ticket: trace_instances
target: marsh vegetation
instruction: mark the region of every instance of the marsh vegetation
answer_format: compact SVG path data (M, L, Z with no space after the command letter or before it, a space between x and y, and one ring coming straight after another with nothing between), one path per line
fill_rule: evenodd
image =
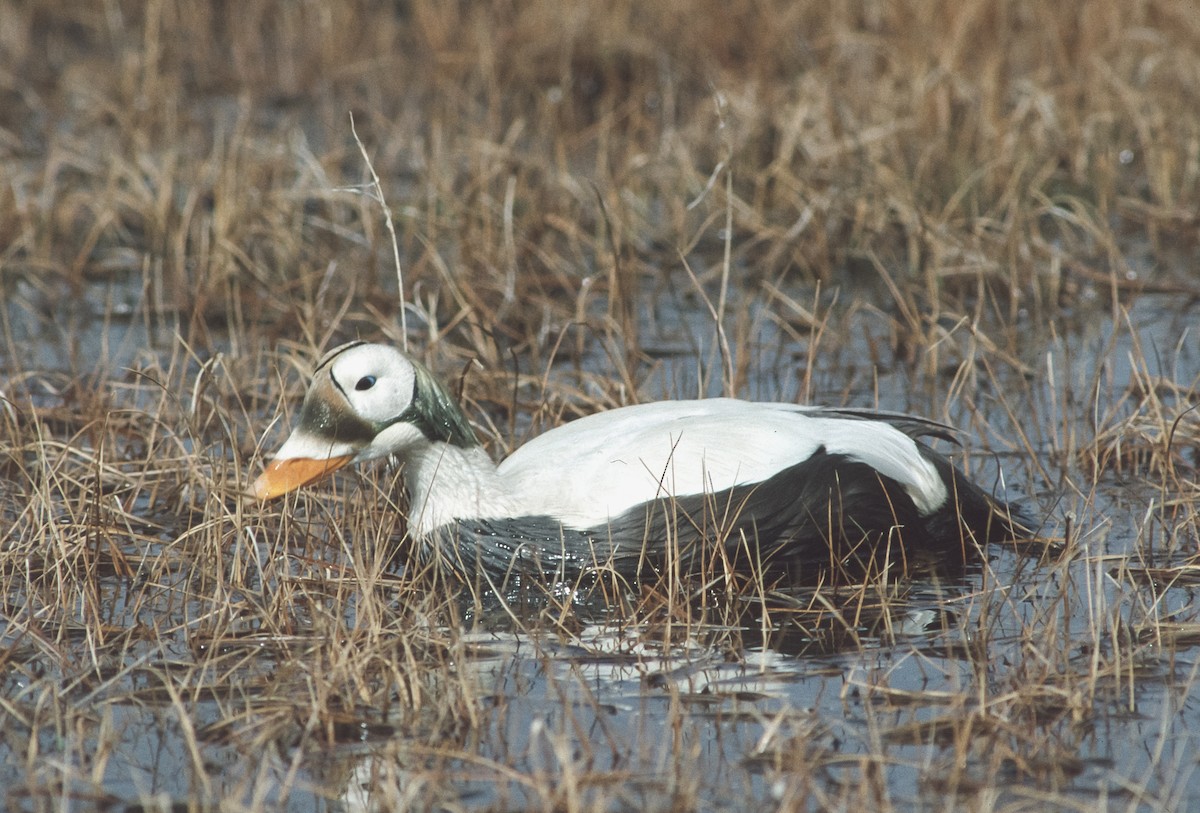
M0 9L0 800L12 810L1053 810L1176 810L1200 805L1197 708L1200 344L1194 326L1200 283L1200 21L1187 0L1053 4L1002 0L865 2L374 3L12 0ZM354 337L406 346L449 384L494 457L580 415L642 400L721 395L903 410L956 425L966 441L954 458L977 480L1020 500L1040 524L1036 542L993 547L963 569L919 561L863 579L774 581L717 573L500 596L411 566L396 470L367 468L263 507L240 496L294 421L309 369L323 351Z

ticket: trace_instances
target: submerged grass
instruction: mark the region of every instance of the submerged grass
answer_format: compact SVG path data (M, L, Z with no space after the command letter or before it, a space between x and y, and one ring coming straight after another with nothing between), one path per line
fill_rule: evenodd
M5 805L13 809L741 809L1174 810L1196 804L1194 714L1197 562L1197 348L1192 322L1200 185L1200 26L1186 0L1068 4L926 0L836 6L815 3L395 4L108 2L92 6L46 0L0 4L0 11L0 575L0 745ZM525 603L395 565L408 546L393 471L360 472L266 510L239 496L297 410L306 372L322 351L353 337L404 343L444 377L497 457L570 418L642 399L723 394L905 409L959 425L972 440L961 462L975 478L1020 492L1044 524L1037 548L994 550L965 573L926 569L799 585L723 573L638 586L601 580L589 596L532 589ZM390 226L405 268L398 292Z

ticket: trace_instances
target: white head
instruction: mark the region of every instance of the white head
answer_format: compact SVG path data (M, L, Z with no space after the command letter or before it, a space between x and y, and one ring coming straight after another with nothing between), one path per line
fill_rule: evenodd
M331 383L342 395L355 415L373 423L391 423L411 402L414 395L416 372L413 361L396 349L386 345L357 343L340 347L327 354L318 365L314 378L325 371Z
M339 347L326 355L318 364L303 403L298 425L251 489L259 499L269 499L292 490L350 463L392 455L403 456L418 445L443 442L465 447L478 445L473 431L457 405L424 367L397 349L384 345L358 342Z

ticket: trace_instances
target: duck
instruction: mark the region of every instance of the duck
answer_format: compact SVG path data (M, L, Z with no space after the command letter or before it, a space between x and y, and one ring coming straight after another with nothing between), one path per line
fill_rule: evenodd
M402 463L409 535L418 541L419 558L445 562L460 576L531 577L568 580L606 571L635 579L676 568L693 571L715 563L738 568L780 561L842 561L883 550L890 556L917 549L930 553L979 551L988 544L1029 535L1029 525L1015 505L988 493L925 441L930 437L956 441L952 429L934 420L884 411L717 398L658 401L620 407L580 417L531 439L498 464L491 459L456 400L423 364L394 346L356 341L332 349L317 364L293 430L248 491L261 502L285 495L351 464L392 457Z

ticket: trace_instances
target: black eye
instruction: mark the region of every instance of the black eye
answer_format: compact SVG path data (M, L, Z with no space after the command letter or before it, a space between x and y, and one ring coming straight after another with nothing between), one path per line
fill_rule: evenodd
M359 379L355 386L356 391L364 391L369 389L375 385L376 381L376 376L368 375Z

